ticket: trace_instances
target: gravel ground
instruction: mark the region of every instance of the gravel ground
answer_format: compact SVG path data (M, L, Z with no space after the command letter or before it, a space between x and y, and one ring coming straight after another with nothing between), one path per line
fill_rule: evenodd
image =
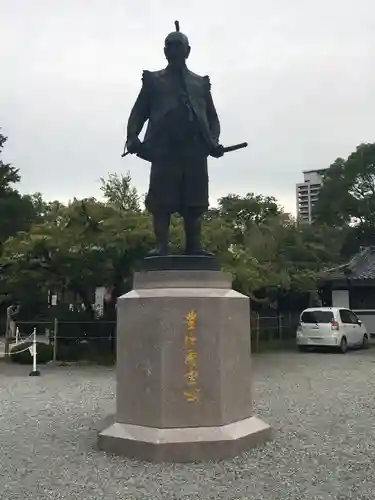
M275 441L233 460L207 464L173 465L142 463L108 455L95 449L97 427L102 418L114 411L114 371L106 368L69 367L43 368L41 378L28 378L28 368L0 363L0 500L28 500L67 499L72 500L153 499L219 499L226 500L253 499L302 499L375 499L375 482L373 470L375 462L375 385L375 349L345 354L313 354L286 353L264 354L253 358L255 408L257 414L272 424L275 430Z

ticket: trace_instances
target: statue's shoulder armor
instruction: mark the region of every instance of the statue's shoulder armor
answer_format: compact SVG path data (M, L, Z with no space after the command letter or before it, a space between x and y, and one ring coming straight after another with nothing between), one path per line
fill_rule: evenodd
M143 70L142 76L142 80L143 84L147 85L151 85L154 81L159 79L163 77L165 72L165 70L161 69L163 70L155 71Z
M208 90L212 89L211 88L211 85L209 76L208 75L202 76L195 73L189 70L189 76L198 83L200 84Z
M145 86L149 86L147 85L151 84L152 76L152 72L148 70L143 70L142 75L142 84Z
M142 74L142 79L143 85L149 87L153 85L153 83L159 80L163 80L166 74L166 69L160 69L162 70L154 71L144 70ZM190 79L194 80L198 85L201 85L209 91L211 88L211 84L210 79L208 75L202 76L195 73L189 70L188 69L188 74Z

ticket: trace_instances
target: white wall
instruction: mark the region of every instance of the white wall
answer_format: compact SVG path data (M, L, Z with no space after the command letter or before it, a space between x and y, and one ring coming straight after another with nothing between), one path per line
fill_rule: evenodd
M349 290L332 290L332 307L340 307L349 308ZM375 310L371 311L366 311L366 314L361 314L361 310L354 310L359 319L361 319L369 334L375 335Z
M361 319L369 334L374 335L375 333L375 311L371 311L374 313L370 315L368 310L366 314L361 314L361 311L354 310L354 311L360 320Z
M349 308L349 291L347 290L332 290L332 306L334 307L338 307Z
M322 178L321 174L315 171L305 171L304 173L303 171L304 177L304 182L306 183L308 182L314 184L319 184L322 182Z

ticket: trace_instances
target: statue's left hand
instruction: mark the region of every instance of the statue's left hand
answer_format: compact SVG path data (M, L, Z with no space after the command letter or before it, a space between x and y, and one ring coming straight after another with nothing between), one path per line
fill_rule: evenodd
M136 138L128 139L126 146L127 146L127 149L130 154L137 154L140 150L142 146L142 144L138 137L134 137Z
M218 144L212 148L210 155L211 156L215 158L219 158L223 156L224 154L224 148L222 145Z

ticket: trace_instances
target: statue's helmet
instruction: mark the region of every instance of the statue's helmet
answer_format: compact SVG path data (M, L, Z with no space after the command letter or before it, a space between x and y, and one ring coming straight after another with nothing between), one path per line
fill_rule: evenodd
M166 47L171 44L182 43L187 49L189 46L189 41L187 36L181 32L180 31L179 21L175 21L175 24L176 30L168 35L165 40L165 45Z

